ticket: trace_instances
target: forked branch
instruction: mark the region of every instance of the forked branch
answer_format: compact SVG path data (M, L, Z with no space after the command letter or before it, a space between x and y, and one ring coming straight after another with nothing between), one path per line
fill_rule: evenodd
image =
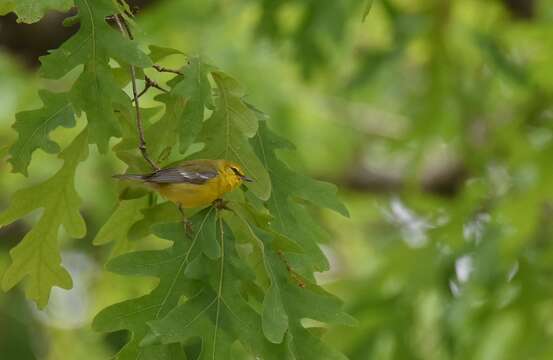
M139 137L139 148L141 152L143 157L149 164L153 170L158 170L161 168L149 157L148 153L144 134L144 130L141 115L139 101L139 96L136 83L136 70L134 66L130 65L131 80L134 104L136 112L136 119L137 129ZM115 21L121 32L125 35L131 40L133 40L133 36L131 31L128 25L123 16L119 15L114 16Z

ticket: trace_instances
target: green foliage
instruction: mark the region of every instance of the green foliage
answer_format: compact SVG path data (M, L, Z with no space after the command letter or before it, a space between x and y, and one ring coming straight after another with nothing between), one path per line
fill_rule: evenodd
M32 23L39 21L44 15L47 10L66 11L70 9L73 5L73 0L43 0L39 1L31 0L0 0L0 15L4 15L10 12L15 12L18 18L17 22Z
M84 65L84 70L75 83L71 91L70 96L77 112L84 111L87 115L90 133L89 142L98 145L100 152L106 152L110 137L120 137L120 131L117 119L114 113L115 105L130 107L129 99L117 84L112 71L108 63L111 58L126 66L131 65L146 67L151 65L150 59L131 41L127 39L119 32L109 26L106 21L107 16L117 13L118 9L111 0L102 0L92 3L87 0L77 0L76 5L79 10L80 27L78 32L60 47L41 59L42 64L40 74L45 77L55 79L60 78L79 65Z
M60 156L64 161L62 168L50 179L38 185L18 191L14 194L9 207L0 214L0 225L8 224L38 208L44 209L39 221L18 245L11 250L12 263L5 273L2 279L2 287L4 291L13 287L25 277L29 276L29 282L26 290L27 296L37 302L38 306L42 307L47 304L50 291L53 286L59 286L66 289L71 288L72 282L69 274L60 264L61 260L58 245L58 232L61 224L71 237L81 238L85 235L86 229L84 221L79 211L81 201L75 189L74 179L77 165L88 157L87 132L83 131Z
M183 97L187 99L187 103L182 115L181 125L177 129L179 136L179 146L180 152L185 152L194 141L202 128L204 117L204 112L206 107L212 107L211 91L211 87L207 76L211 67L203 63L199 57L193 57L187 61L190 62L183 75L184 79L175 85L174 92L177 96Z
M41 58L41 65L40 73L43 77L56 79L61 77L79 65L85 65L95 77L97 71L105 70L108 66L109 59L113 58L121 64L129 64L141 67L151 66L151 61L144 53L137 48L136 44L126 38L119 32L108 25L106 17L120 12L112 0L100 0L92 2L88 0L77 0L75 4L79 11L78 17L80 25L79 31L59 48L54 50L48 55Z
M49 153L56 153L60 151L59 145L49 138L49 133L60 126L69 127L75 126L75 118L74 111L67 95L63 93L51 93L47 91L42 91L39 93L44 104L44 108L37 110L29 111L18 113L13 127L18 133L18 140L10 147L10 160L14 172L20 172L27 176L27 168L31 160L32 154L38 147Z
M175 343L187 344L199 335L202 339L201 358L224 358L233 342L238 341L251 352L265 358L309 358L311 352L323 359L342 358L340 354L329 349L301 325L300 320L306 317L325 322L351 324L351 320L339 310L340 302L315 285L313 272L327 269L326 260L316 243L326 236L310 217L306 209L292 198L304 199L316 205L331 208L347 216L347 210L335 198L335 187L291 172L276 156L274 151L281 144L290 145L269 130L264 120L258 122L258 113L242 101L242 92L236 81L226 74L204 64L193 64L196 59L169 83L171 90L157 99L166 103L166 113L146 129L146 134L157 134L159 138L147 137L156 154L165 146L173 147L180 140L174 130L184 123L198 122L202 128L196 140L204 143L204 149L192 156L199 158L226 158L242 163L250 176L257 177L258 183L245 191L246 197L234 195L231 209L238 211L248 197L263 211L262 201L268 199L267 208L277 219L273 228L265 225L280 241L273 241L266 234L263 241L249 232L239 232L243 236L237 237L211 207L191 218L195 236L188 240L181 223L157 226L159 236L174 242L173 247L160 251L132 253L112 259L108 269L126 275L156 276L160 278L159 286L148 295L112 306L99 314L94 323L95 328L102 331L130 330L134 336L118 355L119 360L140 356L167 358L180 349ZM119 223L118 237L147 236L150 226L169 220L163 213L176 211L172 204L159 204L143 211L145 223L128 228L137 215L135 207L124 200L97 237L96 243L106 243L107 230ZM198 105L178 92L185 87L189 70L197 74L199 66L209 70L218 90L212 115L205 121L198 121ZM273 257L261 259L267 264L266 274L257 274L237 251L237 239L260 246L264 255ZM310 306L301 308L293 304L293 299L303 297ZM255 216L244 224L254 229ZM195 98L198 91L186 91L185 95ZM211 102L206 101L201 104L201 113ZM181 304L177 301L184 296L188 300ZM285 234L293 234L293 240L288 240ZM313 256L319 263L310 264ZM203 92L210 95L211 87ZM296 249L291 253L286 252L288 248ZM234 225L243 218L233 220ZM185 110L191 105L195 110ZM267 171L271 171L270 183ZM273 207L272 203L285 208Z
M195 156L199 158L222 158L237 162L243 166L247 174L252 177L255 181L247 185L254 194L262 200L267 200L271 192L271 184L267 170L247 140L256 134L258 123L255 115L242 100L243 92L236 80L222 72L216 70L212 75L217 86L218 94L217 106L211 117L207 119L198 140L205 144L205 148Z
M173 77L158 86L164 93L154 98L164 108L139 108L124 90L131 79L129 73L151 85L149 76L162 68L152 65L181 51L152 45L149 56L107 23L106 18L122 11L115 1L75 0L79 15L69 21L81 23L78 32L57 49L41 59L40 75L61 82L70 72L79 71L78 76L67 93L40 92L44 104L41 109L18 114L14 127L19 138L9 149L13 171L26 175L34 150L59 153L59 145L48 137L57 127L76 127L75 117L86 116L86 127L60 155L65 165L46 182L16 192L9 206L0 216L0 225L11 223L38 208L45 209L37 223L11 252L12 263L3 276L2 286L5 291L27 278L27 296L41 307L46 306L52 286L71 288L72 282L69 273L61 264L58 234L61 224L71 238L82 238L87 232L79 209L80 200L75 189L75 174L79 163L88 157L88 144L96 144L100 153L107 153L112 138L118 139L112 150L131 172L150 170L138 147L136 109L141 114L148 151L156 163L167 164L187 158L230 159L242 165L246 173L256 180L231 194L226 208L210 206L190 217L192 234L188 233L174 204L159 201L152 193L121 184L117 206L93 239L93 245L112 244L107 270L125 276L157 277L160 282L148 294L112 305L100 312L94 320L94 329L103 332L129 330L131 338L116 355L117 359L182 359L194 352L194 344L200 342L199 359L227 359L236 343L256 357L267 359L345 359L344 355L325 344L320 337L322 324L354 325L353 319L342 311L340 301L317 285L314 273L328 270L328 262L317 244L328 236L315 220L311 211L316 207L328 208L348 217L347 209L337 200L335 187L293 172L275 153L280 149L292 150L292 146L269 129L267 117L244 101L244 91L234 78L195 56L188 56L185 66L168 72ZM158 250L134 251L137 241L153 236L173 242L171 246ZM304 324L306 319L317 321L318 328Z
M88 3L95 13L95 1L79 2L86 25L77 36L86 41L66 50L73 53L67 60L61 51L47 65L60 75L40 82L0 50L0 119L39 102L35 110L17 114L14 131L0 120L0 171L30 172L30 180L16 173L0 177L0 205L11 214L0 231L0 273L17 271L28 245L16 247L11 261L7 251L28 234L34 248L46 243L42 259L20 270L28 293L36 292L37 263L60 271L59 254L74 283L73 291L52 291L47 308L37 313L16 289L0 296L0 354L7 358L134 359L322 359L381 360L508 360L553 358L553 281L553 181L553 126L552 1L261 0L160 1L138 10L140 30L127 18L137 42L121 37L114 20L89 19ZM178 209L144 189L111 179L111 174L149 172L150 168L139 151L135 108L129 99L131 63L137 75L139 92L154 79L163 90L152 87L139 100L149 155L162 167L184 159L228 156L261 168L258 184L248 184L226 196L228 210L209 208L186 212L194 231L187 236ZM80 139L106 148L100 155L93 145L89 159L67 174L83 201L81 208L88 232L85 240L77 240L65 227L64 216L78 216L75 206L56 217L52 227L40 224L61 210L43 198L60 195L59 186L47 185L68 157L76 126L85 127L90 139ZM333 181L343 189L351 219L336 215L346 213L333 186L301 175L296 169ZM120 45L90 43L96 30ZM327 291L338 294L358 323L343 312L340 301ZM177 72L157 72L151 63L173 69ZM96 333L89 325L97 309L103 309L93 323ZM64 24L77 24L79 15L64 20ZM23 204L29 215L18 214L18 204ZM103 0L99 8L119 8ZM33 355L37 343L48 350ZM37 86L48 89L36 97ZM521 18L524 8L534 10ZM163 46L142 46L146 41ZM61 147L64 159L55 158ZM94 270L86 271L87 258ZM78 315L80 306L89 316Z
M99 246L115 241L116 243L113 247L113 254L117 256L128 249L128 234L132 226L143 217L141 211L147 204L146 198L142 197L141 198L126 200L121 200L110 217L99 230L92 243Z
M373 3L374 0L366 0L365 7L363 13L362 19L364 22L366 18L369 14L372 7Z

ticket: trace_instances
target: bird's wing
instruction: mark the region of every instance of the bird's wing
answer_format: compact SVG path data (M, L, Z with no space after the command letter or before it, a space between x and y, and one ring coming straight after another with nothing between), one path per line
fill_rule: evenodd
M148 182L163 184L164 183L187 183L200 185L205 183L211 179L215 178L218 174L217 170L210 166L204 166L196 164L186 164L178 167L161 169L153 173L144 180Z

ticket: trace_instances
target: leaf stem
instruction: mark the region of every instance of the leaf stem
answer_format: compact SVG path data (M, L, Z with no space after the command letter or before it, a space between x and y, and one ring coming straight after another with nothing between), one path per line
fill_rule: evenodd
M149 164L153 170L158 170L161 168L149 157L148 153L144 134L144 130L140 111L139 98L136 82L136 69L131 63L130 66L131 80L134 104L136 111L136 119L137 129L139 137L139 149L141 152L143 157ZM119 14L114 17L114 18L121 32L127 36L130 40L134 39L131 31L123 16Z

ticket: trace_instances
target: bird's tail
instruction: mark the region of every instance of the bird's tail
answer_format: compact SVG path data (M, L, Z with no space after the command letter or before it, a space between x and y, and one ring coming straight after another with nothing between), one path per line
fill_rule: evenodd
M113 175L113 179L114 178L121 180L128 180L141 181L145 179L145 176L143 175L131 174L122 174L120 175Z

